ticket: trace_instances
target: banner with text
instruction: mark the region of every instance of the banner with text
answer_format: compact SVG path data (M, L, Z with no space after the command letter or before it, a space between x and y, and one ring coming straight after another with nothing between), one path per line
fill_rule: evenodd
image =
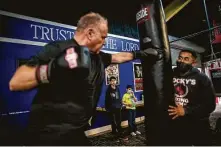
M57 40L65 40L73 38L73 37L76 27L67 25L59 24L61 25L55 25L59 23L52 23L54 22L47 23L47 21L43 21L38 19L28 20L29 19L24 19L21 17L18 18L9 16L1 15L1 12L0 15L1 20L0 29L0 37L3 37L17 39L32 41L42 42L46 43ZM139 40L130 38L114 35L109 34L107 38L106 39L106 43L104 47L103 46L103 50L106 50L115 52L132 51L139 50Z

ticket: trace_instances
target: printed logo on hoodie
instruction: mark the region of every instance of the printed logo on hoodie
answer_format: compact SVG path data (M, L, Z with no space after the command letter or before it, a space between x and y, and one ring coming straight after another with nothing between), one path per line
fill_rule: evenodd
M187 105L189 102L189 100L187 96L189 92L189 90L188 85L192 85L190 86L196 85L196 81L195 79L191 79L177 78L173 78L173 80L175 91L175 103L183 106Z

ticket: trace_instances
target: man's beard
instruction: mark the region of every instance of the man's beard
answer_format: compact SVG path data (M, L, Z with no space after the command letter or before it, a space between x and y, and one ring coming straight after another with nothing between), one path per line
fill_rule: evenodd
M192 65L190 64L189 64L182 62L177 62L177 68L181 73L185 73L192 69Z

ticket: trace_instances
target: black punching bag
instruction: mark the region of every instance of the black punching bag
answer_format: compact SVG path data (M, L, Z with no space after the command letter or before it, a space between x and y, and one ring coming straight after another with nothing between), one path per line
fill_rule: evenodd
M147 57L141 60L143 72L144 100L145 126L146 135L147 141L147 145L167 145L168 141L167 137L168 137L170 133L168 128L170 119L168 113L168 106L173 103L174 94L173 94L172 71L172 67L170 49L166 25L164 12L162 4L160 0L146 0L139 5L139 9L136 15L136 20L139 34L140 48L142 50L149 49L153 48L157 50L159 54L159 58L156 60ZM177 135L176 133L172 135Z

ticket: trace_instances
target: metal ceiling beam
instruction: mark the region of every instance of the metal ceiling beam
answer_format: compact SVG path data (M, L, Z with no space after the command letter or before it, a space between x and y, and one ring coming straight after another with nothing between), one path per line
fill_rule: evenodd
M190 0L173 0L165 9L166 22L168 21L180 11L188 4L192 1Z

